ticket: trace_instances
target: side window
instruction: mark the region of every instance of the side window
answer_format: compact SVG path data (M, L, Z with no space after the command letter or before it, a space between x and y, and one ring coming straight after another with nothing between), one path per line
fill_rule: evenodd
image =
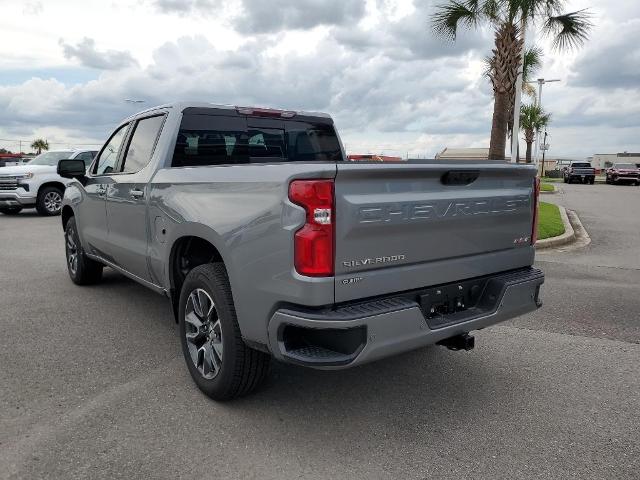
M253 158L275 158L284 159L286 154L285 150L284 135L284 130L262 128L260 129L249 129L248 134L249 156Z
M153 151L165 117L161 115L139 120L134 128L124 159L124 163L122 171L125 173L134 173L139 171L143 168L150 162Z
M342 152L339 141L333 126L328 124L300 122L290 122L287 128L288 149L287 149L289 161L342 161Z
M176 142L172 163L172 167L203 166L249 163L247 141L246 122L244 118L213 115L184 114Z
M81 160L85 163L85 167L88 168L92 161L94 157L94 155L90 152L80 152L74 159Z
M125 134L127 130L128 124L126 124L114 133L99 155L96 164L94 174L101 175L109 174L113 172L117 162L119 149L124 139Z

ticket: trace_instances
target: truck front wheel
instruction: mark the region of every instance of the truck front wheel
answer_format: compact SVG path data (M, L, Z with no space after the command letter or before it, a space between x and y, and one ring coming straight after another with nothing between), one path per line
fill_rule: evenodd
M189 272L181 289L179 305L179 327L182 350L190 373L199 389L214 400L226 400L248 394L261 384L268 374L270 360L270 356L247 346L242 339L225 267L222 263L212 263L198 266Z
M79 285L87 285L99 282L102 276L103 265L89 258L84 254L77 230L75 218L71 217L67 222L65 229L65 249L68 273L72 281Z
M61 211L63 192L58 188L51 185L40 190L37 198L36 209L40 215L48 216L59 215Z

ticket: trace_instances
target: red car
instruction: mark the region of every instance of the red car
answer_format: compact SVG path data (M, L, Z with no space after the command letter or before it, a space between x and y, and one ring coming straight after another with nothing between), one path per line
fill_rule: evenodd
M606 169L606 183L611 184L616 184L625 182L634 183L636 185L640 185L640 169L636 164L630 163L614 163L610 168Z

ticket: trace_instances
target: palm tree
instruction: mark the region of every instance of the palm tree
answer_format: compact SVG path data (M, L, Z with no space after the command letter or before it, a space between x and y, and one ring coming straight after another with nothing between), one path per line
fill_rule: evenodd
M515 86L522 60L522 50L524 46L523 32L521 26L541 26L543 33L552 36L554 48L561 50L569 49L582 45L587 38L591 25L590 14L585 10L568 13L561 13L566 0L449 0L448 3L438 6L432 17L433 27L437 35L455 40L460 27L479 28L481 24L488 24L493 28L495 41L489 63L488 75L491 81L494 93L494 105L489 155L489 159L504 159L506 139Z
M34 140L31 145L31 149L37 150L37 154L41 154L43 149L44 150L49 150L49 146L48 141L40 138L35 140Z
M544 54L541 48L533 46L525 50L523 67L522 90L525 94L532 98L536 98L536 90L528 83L539 69L542 64L542 58ZM509 104L508 137L512 135L513 123L513 109L515 101L515 89L510 93ZM484 61L485 65L484 75L490 78L491 72L491 57L486 57Z
M526 153L526 163L531 163L531 147L534 140L534 132L542 129L548 125L551 117L550 114L545 113L541 106L533 104L526 104L521 106L520 119L520 127L525 131Z

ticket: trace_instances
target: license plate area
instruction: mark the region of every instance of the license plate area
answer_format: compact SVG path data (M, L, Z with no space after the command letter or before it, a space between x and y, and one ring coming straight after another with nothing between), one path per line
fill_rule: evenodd
M467 318L471 310L477 309L486 289L488 279L477 279L475 280L464 281L431 288L423 291L419 296L419 302L426 320L431 328L436 328L448 325Z

